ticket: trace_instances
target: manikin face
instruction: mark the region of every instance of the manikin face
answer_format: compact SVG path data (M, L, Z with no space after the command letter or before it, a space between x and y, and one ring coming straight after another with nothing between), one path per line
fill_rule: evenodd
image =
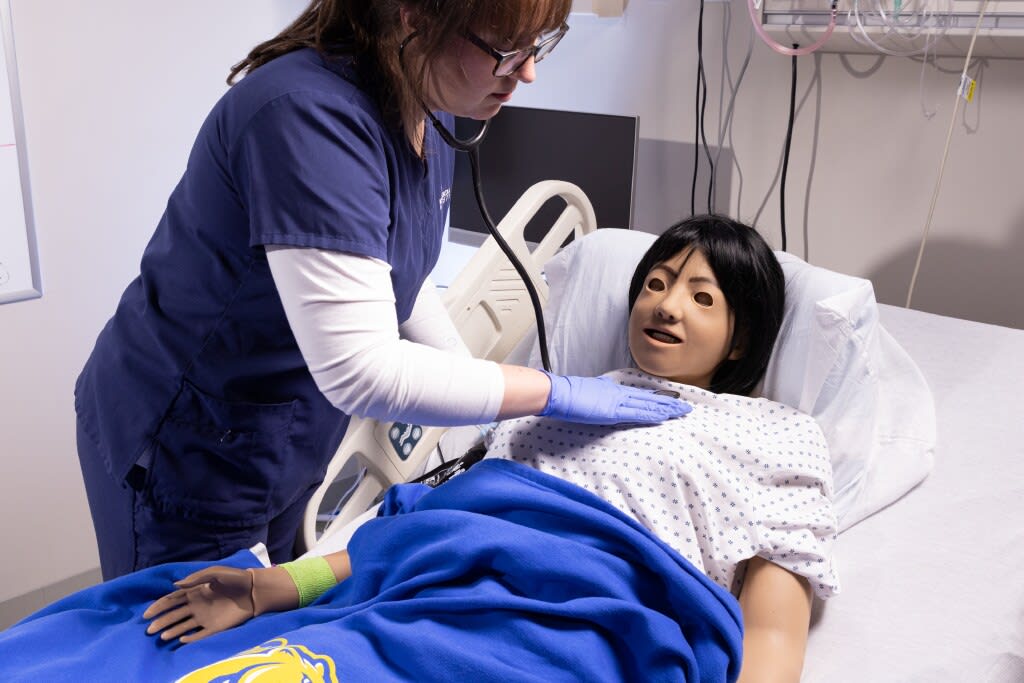
M511 99L512 93L520 83L532 83L536 76L535 63L532 57L528 58L519 69L506 76L494 77L495 59L467 38L455 38L442 55L431 66L426 89L427 103L431 108L446 111L458 116L482 120L491 118ZM523 40L510 41L480 30L479 38L497 50L515 50L533 45L535 37L531 36Z
M715 371L724 360L740 358L742 351L730 347L734 328L734 315L717 283L714 273L700 250L687 249L669 260L658 264L649 272L629 317L629 346L634 359L640 369L650 374L697 387L708 388Z

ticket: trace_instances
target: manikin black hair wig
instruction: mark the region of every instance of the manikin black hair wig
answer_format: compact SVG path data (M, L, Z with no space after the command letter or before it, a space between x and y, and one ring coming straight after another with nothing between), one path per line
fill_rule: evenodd
M633 275L629 290L629 308L631 312L651 268L690 248L698 250L708 262L735 317L734 331L731 348L741 348L742 356L735 360L725 359L713 375L710 390L719 393L750 395L764 376L782 321L784 309L785 279L781 268L771 248L753 228L724 216L704 215L691 217L668 228L650 247L640 261Z

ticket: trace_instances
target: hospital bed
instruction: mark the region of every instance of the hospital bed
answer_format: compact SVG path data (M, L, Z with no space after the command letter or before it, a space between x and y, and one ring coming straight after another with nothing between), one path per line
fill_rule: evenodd
M787 276L787 299L810 270L825 286L827 297L803 303L818 317L845 306L840 322L849 350L840 364L841 348L829 341L833 375L823 376L818 392L845 391L836 383L854 385L841 407L848 417L838 438L864 442L872 461L836 462L837 479L860 466L867 474L854 476L855 501L843 503L837 551L843 592L826 603L815 601L803 680L809 682L1024 681L1024 427L1017 390L1024 377L1024 332L877 304L868 282L818 269L780 253ZM374 501L389 484L411 480L438 459L438 440L451 437L451 443L472 443L472 436L426 427L353 419L343 443L307 510L300 541L313 555L342 548L358 525L375 514ZM595 340L567 311L589 305L588 316L603 308L602 299L571 300L581 296L579 263L553 263L570 233L579 239L597 228L588 198L572 184L549 181L531 187L498 226L537 285L542 302L557 304L548 321L549 332ZM533 313L524 286L492 238L488 240L445 293L447 307L470 349L480 358L537 364ZM629 272L652 237L632 231L602 230L605 262L593 256L587 288L623 288L611 271ZM565 202L564 210L542 242L533 248L523 240L523 227L548 200ZM779 344L811 366L805 323L789 308ZM552 346L553 358L576 361L576 367L553 366L556 373L603 371L589 353L572 360L569 349ZM774 359L767 381L785 384L793 373ZM792 393L792 404L807 400L806 381ZM871 394L871 405L865 409L857 392ZM346 489L346 499L335 504L338 488ZM815 297L814 284L797 296ZM596 236L579 241L581 245L599 241Z

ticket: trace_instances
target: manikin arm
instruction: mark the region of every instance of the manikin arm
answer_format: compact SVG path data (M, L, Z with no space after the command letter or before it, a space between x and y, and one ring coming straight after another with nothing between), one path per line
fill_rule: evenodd
M739 683L796 682L800 681L809 628L812 593L806 579L760 557L754 557L748 561L746 575L739 599L744 621L743 660Z
M143 614L143 619L154 619L147 628L147 634L159 633L162 640L170 640L180 637L181 643L190 643L241 624L263 613L294 609L300 605L299 591L287 570L280 566L244 570L230 567L214 566L199 571L175 583L178 589L154 602ZM337 583L351 576L351 567L347 551L343 550L324 556Z

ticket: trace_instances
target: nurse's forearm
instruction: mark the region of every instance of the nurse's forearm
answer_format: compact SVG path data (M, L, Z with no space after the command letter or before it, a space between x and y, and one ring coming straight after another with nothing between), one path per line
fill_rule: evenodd
M430 298L437 299L436 293L425 292L415 318L405 330L421 341L450 348L447 338L459 349L455 353L400 339L389 265L375 259L313 249L287 248L267 248L267 258L293 334L318 388L333 405L347 414L422 425L447 426L488 423L496 417L504 395L502 374L497 364L464 356L453 327L446 332L433 325L417 327L416 322L448 315L436 300L431 314Z
M537 370L525 367L508 365L500 365L504 380L505 388L503 401L496 419L499 420L538 414L546 407L551 390L551 382L545 374Z
M421 289L408 319L399 325L399 333L402 339L429 346L465 357L471 357L471 353L453 322L434 284L428 276Z

